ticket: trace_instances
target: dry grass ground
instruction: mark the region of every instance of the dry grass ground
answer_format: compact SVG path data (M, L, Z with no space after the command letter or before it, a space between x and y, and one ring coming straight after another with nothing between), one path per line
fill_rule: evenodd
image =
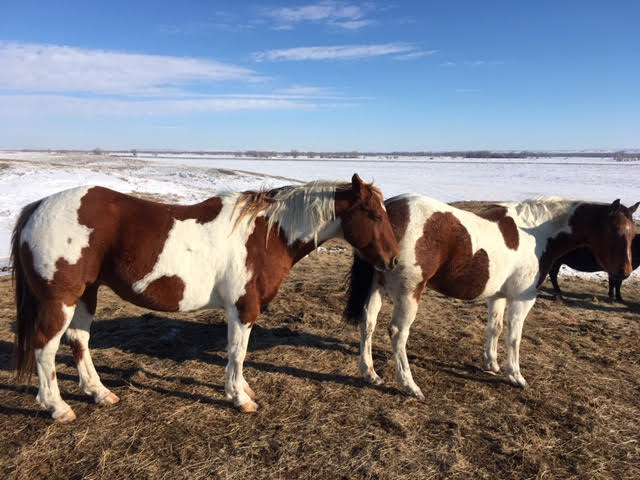
M387 384L378 388L362 383L357 368L358 334L340 321L344 293L342 279L350 264L350 251L316 252L295 267L252 333L244 374L258 395L261 408L256 415L239 415L223 397L226 324L220 311L179 314L151 313L127 304L103 288L91 340L93 359L106 385L122 398L120 404L104 408L94 405L77 388L77 374L69 347L62 345L56 361L62 394L79 416L73 424L56 424L35 403L36 388L14 385L11 367L13 293L9 277L0 278L0 479L66 478L151 479L345 478L640 478L640 285L622 285L627 305L607 302L604 283L562 280L566 301L555 300L544 287L525 324L521 354L522 371L531 386L523 391L510 386L503 376L492 377L480 371L486 314L485 303L452 300L429 291L425 294L407 346L415 378L428 400L423 403L396 390L390 344L385 331L391 308L386 302L374 342L374 363ZM504 362L505 352L501 341L499 359Z

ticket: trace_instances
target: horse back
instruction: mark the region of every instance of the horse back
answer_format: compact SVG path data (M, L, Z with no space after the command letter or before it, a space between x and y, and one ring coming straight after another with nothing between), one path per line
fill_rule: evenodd
M520 231L512 220L502 212L493 212L490 220L426 197L409 195L391 198L386 202L387 212L399 242L404 269L419 269L419 275L410 275L411 278L422 278L415 290L421 292L426 285L446 295L463 299L473 299L487 294L487 290L501 289L503 282L512 272L512 258L519 254Z

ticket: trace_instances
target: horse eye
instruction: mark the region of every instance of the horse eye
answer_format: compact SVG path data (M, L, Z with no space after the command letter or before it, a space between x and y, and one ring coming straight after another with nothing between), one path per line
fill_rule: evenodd
M375 221L379 222L382 221L382 216L373 211L369 211L368 214L369 218L370 218Z

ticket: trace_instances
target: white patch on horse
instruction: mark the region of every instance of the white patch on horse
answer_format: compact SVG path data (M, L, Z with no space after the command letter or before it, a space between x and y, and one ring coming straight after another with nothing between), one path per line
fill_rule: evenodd
M87 193L90 187L79 187L58 193L44 199L29 219L20 236L20 245L27 243L33 255L34 268L42 278L51 282L56 271L56 262L60 259L64 259L71 265L76 264L81 257L82 249L89 246L89 239L92 229L80 224L78 220L78 211L81 205L81 200Z
M546 248L548 239L564 233L571 234L571 228L569 222L575 211L583 202L559 197L542 197L516 202L502 203L508 209L508 215L512 217L519 228L533 236L536 242L535 247L536 256L540 258Z
M134 283L132 287L135 292L142 293L154 281L165 276L178 276L184 283L183 297L179 304L179 311L189 311L207 307L218 307L235 303L245 293L245 286L253 274L246 267L247 250L246 243L255 226L255 219L246 218L235 225L236 204L241 195L234 194L223 197L223 205L217 217L209 222L202 224L193 219L183 220L175 220L153 269L141 279Z

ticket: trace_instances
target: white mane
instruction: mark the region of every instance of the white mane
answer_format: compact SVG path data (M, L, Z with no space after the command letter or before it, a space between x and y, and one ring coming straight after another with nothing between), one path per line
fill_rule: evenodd
M297 240L306 241L313 240L317 246L318 234L326 224L335 219L335 193L337 188L351 186L343 182L315 181L299 186L288 186L277 190L271 195L266 192L253 193L239 198L240 210L238 220L246 216L250 216L250 221L254 221L257 216L264 215L268 217L268 223L267 236L275 223L281 228L285 234L289 245Z
M555 225L560 226L567 224L570 216L581 202L577 200L553 196L548 197L539 197L525 200L521 202L510 202L500 204L508 208L508 215L513 217L518 226L526 228L535 227L547 222L551 222Z

